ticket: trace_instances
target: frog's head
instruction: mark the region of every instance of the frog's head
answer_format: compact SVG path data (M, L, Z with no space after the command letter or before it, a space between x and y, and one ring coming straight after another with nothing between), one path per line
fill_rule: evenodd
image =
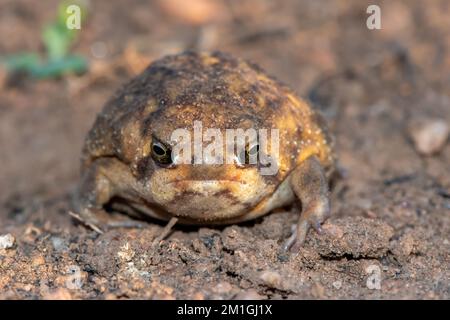
M136 166L141 181L145 181L145 187L151 194L153 201L164 209L176 215L205 220L236 217L246 212L249 208L253 207L274 190L276 183L277 166L276 157L259 159L261 137L258 133L261 128L261 120L248 114L244 115L242 110L230 108L226 111L222 108L211 106L206 109L192 106L167 106L164 110L153 114L146 123L149 129L145 134L148 142L144 148L145 154ZM274 169L271 173L270 166Z

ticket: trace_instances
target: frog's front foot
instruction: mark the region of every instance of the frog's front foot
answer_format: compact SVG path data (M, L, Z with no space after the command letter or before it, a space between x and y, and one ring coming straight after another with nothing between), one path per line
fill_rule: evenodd
M298 251L305 240L309 229L312 227L320 234L322 231L321 225L330 216L330 211L328 183L325 173L318 160L314 155L299 165L293 173L291 180L291 185L295 193L302 203L302 211L297 224L291 236L285 243L284 248L286 250Z
M304 210L300 216L298 223L292 226L292 234L286 241L283 248L286 251L290 250L294 252L298 252L303 244L306 238L308 232L311 226L319 235L323 232L321 225L328 218L330 210L328 200L329 199L325 198L316 200L310 203L308 207Z

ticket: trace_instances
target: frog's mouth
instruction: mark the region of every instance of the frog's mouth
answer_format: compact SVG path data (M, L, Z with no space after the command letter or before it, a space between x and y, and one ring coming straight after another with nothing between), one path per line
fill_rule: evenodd
M219 180L211 179L207 179L203 180L199 179L186 179L182 180L178 180L170 182L169 183L171 186L177 189L190 189L193 191L205 192L221 190L226 188L232 185L241 185L245 186L247 183L244 181L235 180L227 179L217 179Z

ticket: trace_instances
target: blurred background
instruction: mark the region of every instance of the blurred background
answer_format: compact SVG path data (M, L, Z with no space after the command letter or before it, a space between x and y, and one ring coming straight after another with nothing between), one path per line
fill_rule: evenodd
M226 51L256 63L285 83L323 112L336 139L338 157L345 176L333 195L333 212L336 217L359 216L382 219L394 227L400 238L406 230L417 228L423 236L415 239L427 238L434 249L428 253L442 266L448 261L448 246L450 199L450 147L448 141L450 118L450 3L446 0L416 1L272 0L206 0L50 1L0 0L0 232L22 233L32 227L53 232L71 227L71 221L66 215L69 196L78 181L80 152L84 137L103 105L118 87L140 72L156 58L188 49ZM64 8L71 3L80 4L82 15L81 30L68 32L61 29L61 22L65 17ZM369 30L366 25L369 4L377 4L381 9L381 30ZM436 283L429 283L425 292L448 298L448 280L436 287Z

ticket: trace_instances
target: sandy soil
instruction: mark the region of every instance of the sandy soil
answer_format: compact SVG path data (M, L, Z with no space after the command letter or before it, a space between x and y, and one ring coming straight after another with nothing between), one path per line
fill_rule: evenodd
M365 25L367 3L363 1L268 1L219 1L209 5L199 0L187 8L183 1L141 1L91 2L90 15L74 50L90 58L91 70L83 76L41 81L0 73L0 248L0 298L24 299L100 299L135 298L178 299L287 298L450 299L450 141L435 144L443 133L437 129L450 125L450 4L446 1L379 1L382 11L382 30L368 30ZM344 175L332 191L332 217L324 226L325 234L319 236L312 231L299 254L285 254L280 248L298 214L287 208L250 223L219 228L176 227L164 241L154 241L165 225L151 220L146 228L138 230L117 229L100 235L76 223L68 214L70 195L78 181L79 157L83 138L103 104L116 88L144 68L152 59L187 48L203 50L220 49L257 62L323 111L336 138L338 155ZM57 2L1 0L0 5L0 55L29 50L42 50L38 29L54 16Z

